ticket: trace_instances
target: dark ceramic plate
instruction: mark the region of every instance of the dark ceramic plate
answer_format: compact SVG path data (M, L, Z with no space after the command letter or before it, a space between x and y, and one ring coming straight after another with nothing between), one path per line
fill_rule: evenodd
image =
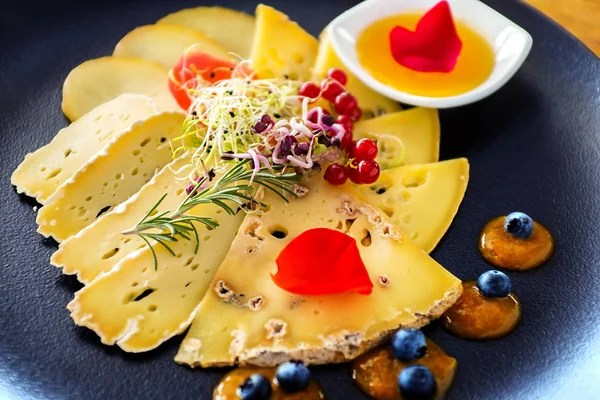
M516 331L504 339L484 342L469 342L450 336L434 324L427 333L459 361L459 369L449 399L599 399L600 387L600 222L600 61L574 38L530 8L510 0L490 0L486 2L528 30L534 38L534 48L521 70L502 90L477 104L442 112L442 159L464 156L470 159L472 173L467 194L454 223L432 256L461 279L472 279L488 268L477 251L478 231L491 218L517 209L529 213L555 233L557 249L553 258L540 269L524 273L510 273L514 288L523 301L523 319ZM116 42L133 27L151 23L172 11L206 3L201 0L129 0L75 1L4 0L0 6L0 178L2 193L0 220L0 393L2 398L91 399L208 399L224 370L192 370L172 362L180 337L172 340L149 354L128 355L116 348L102 346L93 332L74 326L65 307L80 284L47 263L57 244L36 234L34 202L15 193L8 180L24 155L48 142L67 122L60 109L62 83L68 72L84 60L110 54ZM267 2L288 13L312 34L318 34L328 21L355 3L349 0L273 0ZM352 384L346 365L313 368L329 399L364 399ZM253 12L254 1L218 1L232 8Z

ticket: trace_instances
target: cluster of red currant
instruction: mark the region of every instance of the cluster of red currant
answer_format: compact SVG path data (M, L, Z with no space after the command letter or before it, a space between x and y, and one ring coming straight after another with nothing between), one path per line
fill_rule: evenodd
M348 164L332 163L325 172L325 178L330 184L339 185L344 183L349 179L356 184L372 184L379 178L380 168L375 160L378 151L376 143L372 140L368 139L353 140L352 132L354 123L361 118L361 110L355 97L346 91L345 87L348 78L344 71L334 68L328 71L327 77L318 85L313 82L307 82L302 85L298 95L310 98L313 103L322 98L331 103L337 115L334 122L344 127L345 133L339 145L345 152L349 160ZM325 114L329 114L327 110L323 110Z

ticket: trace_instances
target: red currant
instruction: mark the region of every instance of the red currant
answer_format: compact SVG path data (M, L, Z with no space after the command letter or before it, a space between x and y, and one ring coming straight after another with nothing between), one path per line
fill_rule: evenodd
M338 163L334 163L329 165L325 172L324 177L329 184L335 185L339 185L343 184L347 181L348 177L348 172L346 167Z
M299 90L299 95L313 99L317 99L320 95L321 94L321 90L318 85L312 82L307 82L303 84Z
M335 99L334 105L336 112L343 115L347 115L351 117L356 112L354 111L358 108L358 104L356 98L352 95L348 93L340 93Z
M372 160L362 160L358 162L358 166L357 170L358 178L362 184L371 184L376 182L379 177L380 173L380 169L379 165L376 161Z
M341 84L342 85L346 85L347 81L347 76L345 72L340 69L334 68L333 68L328 71L327 76L329 78L335 80Z
M353 127L353 123L350 117L346 115L339 115L336 119L336 123L342 125L346 132L350 131L351 132Z
M350 116L352 120L353 121L355 122L360 120L361 116L362 116L362 112L360 108L358 107L356 107L353 112L351 116Z
M353 157L354 157L360 160L374 160L378 153L378 149L376 144L373 140L364 138L357 141L354 146L353 153Z
M355 159L354 159L347 168L349 180L350 179L353 183L357 184L361 184L363 182L360 180L360 176L358 172L358 167L359 161Z
M331 102L335 102L336 97L344 92L344 87L336 81L330 80L323 80L321 83L321 93L322 97Z
M354 147L352 138L352 134L351 131L346 131L340 142L340 148L347 152L347 154L350 158L352 155L353 147Z

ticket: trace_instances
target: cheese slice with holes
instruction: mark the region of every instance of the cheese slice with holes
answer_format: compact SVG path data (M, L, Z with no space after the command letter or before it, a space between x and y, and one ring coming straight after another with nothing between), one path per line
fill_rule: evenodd
M272 366L291 359L301 360L308 364L320 364L350 360L383 340L398 327L420 327L442 314L461 295L461 282L437 263L408 238L402 236L372 207L348 194L349 187L334 187L317 178L313 181L308 194L287 204L267 194L264 201L271 207L265 213L247 216L197 312L195 319L176 356L176 361L193 366L219 366L242 364ZM276 270L276 257L293 238L312 228L340 229L356 239L359 250L374 285L372 293L367 296L353 293L325 296L302 296L287 292L276 286L269 275ZM321 247L327 243L314 243Z
M346 89L355 96L362 111L362 118L367 119L388 113L400 111L401 107L399 103L380 94L374 91L361 82L358 78L347 69L338 57L330 43L329 36L325 30L320 37L319 49L314 68L314 73L318 79L323 79L331 68L335 68L342 69L346 74L348 78Z
M290 21L288 16L268 6L260 4L256 10L256 29L250 58L252 62L252 66L260 78L287 77L293 80L309 80L311 76L311 68L313 67L318 49L318 41L304 30L295 22Z
M127 128L136 121L147 117L156 111L150 98L145 96L125 94L97 107L67 127L60 130L50 143L27 155L11 177L11 183L16 186L18 192L27 194L43 204L46 200L62 183L68 179L111 140L114 136Z
M183 156L167 165L134 195L126 201L117 206L111 211L105 214L75 235L70 237L59 245L58 250L51 256L51 264L61 268L65 274L76 274L79 281L87 284L101 274L110 271L119 261L145 245L144 241L136 235L122 235L121 232L131 228L137 224L166 192L167 195L156 210L161 213L175 210L186 197L185 187L188 183L186 178L188 171L182 168L189 162L189 157Z
M47 237L51 236L60 243L95 221L98 217L136 193L159 170L172 160L172 155L169 140L180 135L185 115L178 113L165 112L160 114L156 114L137 122L128 129L115 137L92 159L59 187L48 199L45 205L39 211L37 216L38 232Z
M426 252L432 251L448 229L462 201L466 190L469 177L469 165L467 159L461 158L437 163L409 165L382 171L380 177L376 183L370 186L362 185L358 187L368 203L379 208L388 216L397 229L410 238Z
M199 252L194 254L194 241L180 240L170 245L177 257L172 256L160 245L154 245L159 262L158 269L154 270L153 258L149 249L145 248L121 260L109 273L102 275L76 293L74 300L69 303L68 308L75 323L93 329L105 344L116 344L128 352L141 352L153 349L168 339L184 331L189 325L217 269L225 256L245 213L239 211L237 215L229 215L213 204L204 204L193 209L193 214L216 218L220 225L211 231L203 225L196 225L200 235Z
M122 94L129 93L145 95L153 99L158 110L163 111L176 111L180 109L170 92L168 88L168 69L157 63L134 57L117 57L113 56L95 59L84 62L71 71L64 82L62 108L66 116L73 122L99 105L115 98Z
M158 21L157 24L171 24L183 26L200 31L204 33L218 42L228 51L232 52L245 59L249 58L255 27L255 18L245 13L227 8L219 7L198 7L194 8L184 9L166 16Z
M136 57L158 63L167 68L173 67L185 50L194 45L197 50L211 55L217 58L226 59L232 58L228 51L217 42L200 31L182 26L178 25L164 24L148 25L139 27L130 32L121 39L117 44L113 53L116 56L123 56Z
M403 111L392 113L368 120L362 120L354 125L353 133L356 138L361 138L365 137L376 139L382 135L392 135L397 137L403 142L405 149L405 155L401 165L421 163L429 163L438 161L439 156L440 136L440 127L438 113L437 109L422 108L418 107Z

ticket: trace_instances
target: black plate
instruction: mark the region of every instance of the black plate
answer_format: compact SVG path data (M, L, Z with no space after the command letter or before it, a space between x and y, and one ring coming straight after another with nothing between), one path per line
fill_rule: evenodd
M534 49L522 69L502 90L478 104L442 112L442 159L465 156L471 161L471 178L465 200L453 225L433 257L462 279L472 279L490 267L483 262L476 247L479 230L490 218L516 210L526 211L554 232L558 250L544 267L527 273L509 273L524 306L524 318L514 333L504 339L484 342L468 342L450 336L434 325L428 334L459 361L459 370L449 399L597 399L600 392L600 237L599 233L600 161L600 61L568 34L530 8L508 0L488 0L489 4L528 30L534 38ZM118 39L136 26L151 23L169 12L207 2L180 0L27 1L5 0L0 7L0 181L2 185L0 258L0 392L11 398L110 399L208 399L224 370L193 370L176 365L172 360L181 338L174 339L149 354L128 355L116 348L102 346L93 332L74 326L65 307L80 284L47 264L56 244L37 235L32 200L17 195L9 183L11 174L25 154L48 142L67 122L60 111L61 85L69 70L85 60L110 53ZM270 1L316 35L328 21L356 2L344 0ZM364 399L351 383L347 365L313 368L329 399ZM221 1L223 5L251 12L256 4L249 1Z

